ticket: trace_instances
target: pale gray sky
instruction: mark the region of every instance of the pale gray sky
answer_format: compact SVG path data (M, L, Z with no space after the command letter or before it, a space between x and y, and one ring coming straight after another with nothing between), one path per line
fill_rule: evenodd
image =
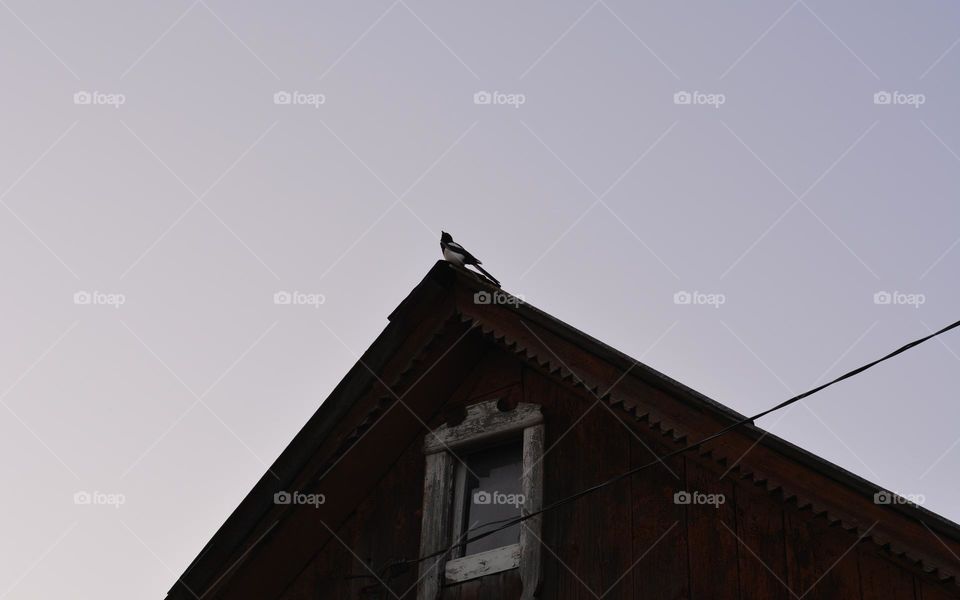
M4 276L0 363L0 476L3 480L0 598L159 598L387 322L386 316L438 258L439 229L453 232L513 293L743 413L755 412L958 318L960 247L959 6L943 2L653 2L488 2L469 5L432 1L233 3L217 0L154 2L37 2L0 2L0 132L0 267ZM759 424L868 479L904 494L923 495L927 508L960 520L959 335L951 334ZM323 295L323 305L275 305L273 295L282 290ZM74 503L77 492L94 494L90 504ZM276 93L290 92L290 104L275 104Z

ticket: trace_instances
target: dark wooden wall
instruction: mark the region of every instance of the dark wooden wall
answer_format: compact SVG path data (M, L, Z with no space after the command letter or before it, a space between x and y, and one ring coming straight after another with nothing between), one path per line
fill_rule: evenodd
M956 588L941 584L874 544L816 517L751 482L721 475L725 469L710 459L688 453L545 515L542 599L623 599L828 598L933 600L960 597ZM624 411L600 402L588 392L554 380L493 349L448 403L456 405L498 397L541 404L546 420L545 502L560 498L653 459L677 446ZM371 577L350 580L349 575L368 576L395 559L414 557L418 554L424 462L420 436L400 456L385 456L395 464L327 544L317 549L314 559L280 598L287 600L394 598ZM445 588L444 600L510 599L519 597L519 577L512 571ZM674 504L673 495L677 490L724 494L725 502L719 507ZM416 568L388 579L394 595L415 599Z

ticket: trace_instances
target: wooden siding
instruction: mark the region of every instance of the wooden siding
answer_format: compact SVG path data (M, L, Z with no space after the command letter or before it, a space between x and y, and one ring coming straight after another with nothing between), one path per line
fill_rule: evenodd
M543 582L540 597L553 599L700 598L879 598L925 600L960 597L953 584L942 584L882 548L820 518L756 484L731 474L721 479L725 469L710 458L688 453L543 516ZM490 351L448 402L461 405L496 398L542 404L545 423L545 503L552 501L606 479L676 447L673 442L621 410L600 402L589 392L560 383L501 351ZM415 597L417 567L389 578L390 593L384 591L367 569L387 580L382 568L394 559L415 557L419 547L424 467L422 434L393 459L393 465L328 541L316 549L313 558L279 599L296 600ZM520 575L514 570L443 588L443 600L511 599L520 597ZM674 503L674 494L679 491L722 494L725 501L718 506Z

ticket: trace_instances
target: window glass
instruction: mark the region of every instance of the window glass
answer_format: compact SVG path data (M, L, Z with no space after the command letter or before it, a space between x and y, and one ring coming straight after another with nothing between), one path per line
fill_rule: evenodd
M522 455L522 445L520 441L476 452L464 457L467 468L466 477L463 531L491 522L518 517L524 500L521 493ZM465 545L464 556L513 544L519 541L519 524ZM472 531L464 537L472 537L503 525L499 523Z

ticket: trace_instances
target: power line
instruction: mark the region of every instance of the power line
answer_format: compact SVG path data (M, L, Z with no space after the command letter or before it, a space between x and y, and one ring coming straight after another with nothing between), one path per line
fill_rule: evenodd
M629 470L604 481L549 504L536 511L514 518L488 522L472 528L468 531L474 531L499 524L500 526L458 542L444 549L416 559L409 559L396 563L409 565L416 564L445 554L460 546L477 541L569 503L627 478L639 472L661 463L665 460L698 448L704 444L720 437L747 423L751 423L762 417L782 409L844 380L848 379L913 348L931 339L960 326L959 320L939 330L906 344L882 357L846 373L830 381L797 395L752 416L743 418L691 444L658 457L654 460Z

